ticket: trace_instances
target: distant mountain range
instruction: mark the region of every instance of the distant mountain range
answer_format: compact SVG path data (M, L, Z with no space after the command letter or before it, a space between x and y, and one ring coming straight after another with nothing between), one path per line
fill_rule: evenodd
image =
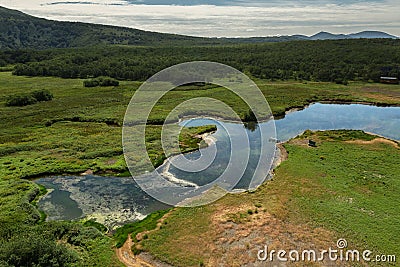
M383 38L398 39L398 37L396 36L391 35L384 32L376 31L361 31L363 32L348 34L334 34L327 32L320 32L316 34L309 37L305 36L304 35L304 39L311 40L330 40L349 39L362 39L360 38L372 39Z
M388 39L399 39L399 37L382 32L378 31L363 31L358 33L346 34L334 34L327 32L322 31L312 36L300 35L281 36L267 37L260 37L238 38L220 38L228 42L254 43L265 42L280 42L284 41L305 40L331 40L354 39L377 39L381 38Z
M366 31L358 33L345 35L343 34L333 34L326 32L321 32L312 36L299 35L287 36L263 37L239 38L214 38L196 37L145 31L131 28L76 22L66 22L49 20L28 15L19 11L0 7L0 49L17 49L28 48L35 49L58 48L89 46L103 44L140 45L201 45L214 44L247 43L276 42L299 40L332 40L345 39L368 38L393 38L397 39L398 37L382 32L374 31Z

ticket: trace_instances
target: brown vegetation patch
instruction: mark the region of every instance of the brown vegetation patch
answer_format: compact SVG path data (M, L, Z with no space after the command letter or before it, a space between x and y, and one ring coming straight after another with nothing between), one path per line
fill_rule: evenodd
M393 102L398 100L399 96L381 95L383 94L373 93L364 93L364 96L375 100L378 100L384 103L388 103Z
M395 142L396 141L378 137L380 138L376 138L370 141L360 140L344 141L347 143L357 144L364 145L370 145L382 143L390 145L396 148L399 148L399 143Z
M279 250L284 249L288 251L292 249L315 249L316 251L335 246L332 242L335 238L334 233L323 228L314 228L307 224L303 224L293 223L287 219L281 219L271 214L266 210L260 210L255 212L254 206L243 204L235 207L218 205L212 217L212 222L216 234L215 249L207 263L207 266L270 266L280 266L278 262L262 262L257 259L257 252L266 245L271 249ZM245 214L246 220L232 221L232 215L237 215L240 214ZM313 264L307 263L316 266L326 266L327 262L319 264ZM296 266L295 264L288 264L286 265ZM339 262L336 266L342 266ZM304 266L304 263L298 266ZM248 212L252 210L251 214Z
M105 164L108 165L113 165L118 161L115 159L110 159L108 160L107 160Z
M363 87L361 90L364 92L373 93L375 97L376 95L376 94L393 96L394 97L400 97L400 91L395 91L394 88L390 88L374 87Z
M291 140L288 142L287 143L296 145L305 147L309 147L309 139L301 139L297 138L292 140ZM314 142L317 138L315 135L313 138Z

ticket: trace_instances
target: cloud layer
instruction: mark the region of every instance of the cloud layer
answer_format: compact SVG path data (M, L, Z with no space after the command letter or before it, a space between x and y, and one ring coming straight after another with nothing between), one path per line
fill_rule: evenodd
M0 0L0 5L20 10L29 14L50 19L88 22L124 26L146 30L200 36L224 36L235 37L304 34L310 35L323 30L335 33L347 33L368 30L379 30L400 36L400 17L397 12L400 8L400 0L376 1L338 0L294 1L290 0L274 1L267 1L255 0L249 1L235 0L230 2L222 0L207 0L190 1L191 5L183 5L184 0L80 0L29 0Z

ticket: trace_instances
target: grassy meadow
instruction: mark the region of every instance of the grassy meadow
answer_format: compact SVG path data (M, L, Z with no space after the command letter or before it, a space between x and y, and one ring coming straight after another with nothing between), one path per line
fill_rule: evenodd
M77 173L90 169L100 173L122 173L126 171L121 142L121 127L126 107L135 90L140 86L139 82L122 81L119 87L83 88L83 80L45 77L26 77L14 76L9 72L0 72L0 121L2 126L0 130L0 147L1 163L0 175L4 177L27 178L48 174ZM271 83L265 80L255 80L269 102L274 115L281 116L290 108L303 106L311 102L325 101L367 102L381 104L396 104L400 93L400 86L374 84L352 83L347 86L330 83L302 82L285 82ZM206 88L185 88L172 91L165 95L154 108L149 118L157 124L178 104L194 97L212 97L228 104L239 114L244 115L248 110L243 101L226 89L211 86ZM8 107L4 105L8 96L32 91L47 88L54 96L53 100L23 107ZM149 139L155 140L151 136L159 137L160 127L153 125L148 128ZM155 155L154 160L158 159L160 155ZM153 151L160 151L156 146Z

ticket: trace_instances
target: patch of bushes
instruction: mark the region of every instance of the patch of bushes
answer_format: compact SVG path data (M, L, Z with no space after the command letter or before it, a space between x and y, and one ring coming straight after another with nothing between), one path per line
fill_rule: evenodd
M66 239L67 243L84 248L88 248L89 245L90 247L90 240L94 240L102 238L102 233L96 228L92 227L78 228L78 227L75 229L71 229L67 235Z
M102 224L97 222L93 220L89 220L87 221L86 221L82 224L86 227L93 227L100 231L100 232L105 233L108 231L107 227Z
M338 84L348 85L348 81L346 79L338 78L336 80L335 78L335 83Z
M119 86L119 81L116 80L112 78L106 77L100 77L95 79L85 80L83 83L84 87L88 87L109 86Z
M25 106L37 103L37 101L33 96L29 95L15 95L8 97L8 98L6 102L6 106Z
M131 249L134 255L138 255L143 251L135 245L131 247Z
M45 124L46 127L49 127L58 122L63 122L67 121L74 122L85 122L90 123L88 122L100 123L104 123L110 126L121 126L122 124L119 119L115 118L95 118L76 116L72 116L74 117L57 117L46 121Z
M9 223L7 224L0 224L0 266L7 266L69 266L73 263L78 262L79 258L78 254L74 251L69 249L63 244L57 243L55 239L46 229L41 226L30 227L23 225L16 225Z
M33 104L40 102L49 101L53 99L53 96L51 92L47 90L38 90L32 92L28 94L21 94L9 96L6 101L6 106L25 106Z
M30 95L34 98L39 102L45 101L49 101L53 99L53 96L50 91L46 90L36 90L38 91L33 91Z
M252 110L250 108L247 113L246 113L241 117L243 117L243 121L246 122L257 122L257 120L256 116Z

